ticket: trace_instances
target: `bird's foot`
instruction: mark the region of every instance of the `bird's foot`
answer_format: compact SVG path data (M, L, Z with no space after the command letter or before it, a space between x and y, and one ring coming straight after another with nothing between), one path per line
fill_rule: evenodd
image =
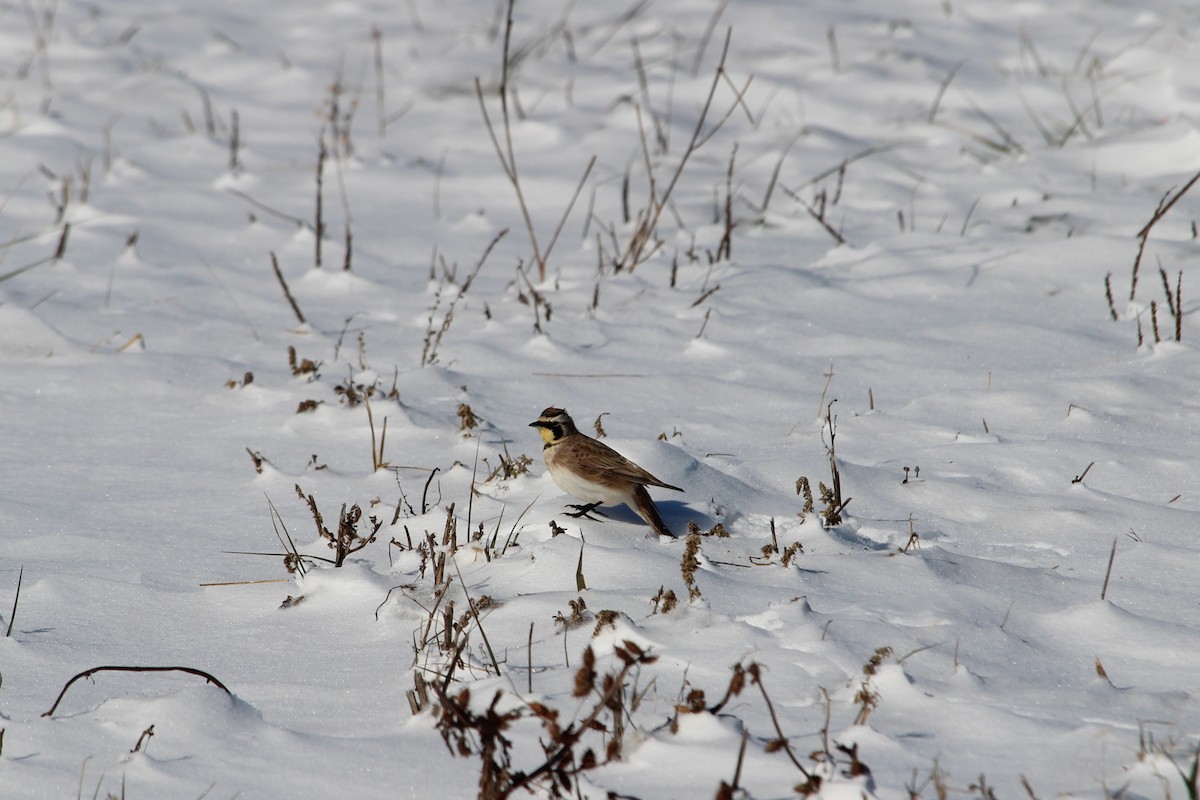
M584 505L578 504L568 504L567 507L576 510L573 512L567 512L567 515L576 518L583 518L595 521L604 521L590 515L594 512L603 517L608 517L604 513L598 510L601 503L597 502Z

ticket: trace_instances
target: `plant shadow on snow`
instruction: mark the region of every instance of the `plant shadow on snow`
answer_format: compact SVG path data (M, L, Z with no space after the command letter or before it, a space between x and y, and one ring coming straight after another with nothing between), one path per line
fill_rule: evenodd
M856 524L852 521L825 529L825 533L832 538L858 549L874 551L886 551L894 549L893 545L888 542L878 541L858 533Z

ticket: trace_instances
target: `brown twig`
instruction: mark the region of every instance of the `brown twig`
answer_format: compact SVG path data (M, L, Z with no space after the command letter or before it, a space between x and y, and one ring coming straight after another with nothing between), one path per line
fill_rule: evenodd
M1110 271L1105 278L1105 294L1109 309L1111 318L1114 321L1120 320L1115 305L1112 292L1111 280L1112 274Z
M158 667L146 666L99 666L80 673L71 678L65 685L49 710L41 715L45 717L52 716L61 702L69 688L77 681L103 671L140 672L169 672L176 671L199 676L224 691L232 697L232 692L220 681L209 673L195 668L179 666Z
M281 286L286 298L291 306L298 320L302 324L306 324L306 320L296 301L290 291L279 266L277 258L273 251L270 255L272 266L278 281Z
M1139 246L1132 270L1130 300L1135 298L1138 273L1141 261L1149 235L1154 225L1165 216L1168 211L1189 191L1196 182L1200 180L1200 172L1198 172L1180 189L1172 195L1164 196L1153 215L1143 228L1136 235L1139 241Z
M11 613L5 636L8 638L12 636L13 628L19 602L19 598L23 579L23 566L21 566L19 571L18 580Z
M1117 546L1117 538L1114 539L1111 549L1101 594L1100 596L1101 600L1105 600L1116 552Z
M725 75L725 66L732 39L732 28L729 28L714 76L690 140L683 153L675 170L659 197L655 197L653 174L648 175L651 182L651 201L649 207L639 214L639 222L623 253L616 261L617 269L632 269L644 261L653 253L653 249L647 252L647 248L656 240L655 236L663 211L667 208L674 189L681 177L692 155L700 149L724 124L736 108L742 104L745 93L749 87L749 79L724 115L705 132L705 128L717 89Z
M371 34L373 49L373 60L375 79L378 135L382 137L386 134L387 123L386 112L384 72L382 45L382 33L378 25L372 25Z
M323 176L324 166L327 156L327 151L324 140L323 131L318 137L318 155L315 173L316 179L315 218L314 226L315 242L314 258L315 262L315 267L320 268L322 264L322 241L325 231L325 225L323 215Z
M963 60L957 63L947 74L939 86L927 115L927 123L933 124L944 95L957 73L964 65L967 61Z

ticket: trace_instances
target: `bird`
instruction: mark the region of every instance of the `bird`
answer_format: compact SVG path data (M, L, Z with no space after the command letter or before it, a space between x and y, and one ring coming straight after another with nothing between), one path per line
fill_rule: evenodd
M682 488L665 483L603 443L578 431L573 420L564 409L552 406L544 410L530 426L537 428L544 441L543 456L548 471L555 484L565 492L584 501L584 505L568 505L577 510L569 516L591 518L590 512L600 513L598 506L625 504L638 514L659 536L675 536L664 523L648 493L646 486L653 486L684 492Z

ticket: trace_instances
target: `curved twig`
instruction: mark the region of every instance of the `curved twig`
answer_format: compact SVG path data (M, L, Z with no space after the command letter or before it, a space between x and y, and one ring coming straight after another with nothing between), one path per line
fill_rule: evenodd
M61 702L70 686L81 679L90 677L96 673L104 671L143 672L162 672L177 671L199 676L224 691L232 697L232 692L220 681L209 673L194 668L179 666L156 667L152 666L99 666L80 673L71 678L65 685L49 710L41 715L45 717L52 716Z

